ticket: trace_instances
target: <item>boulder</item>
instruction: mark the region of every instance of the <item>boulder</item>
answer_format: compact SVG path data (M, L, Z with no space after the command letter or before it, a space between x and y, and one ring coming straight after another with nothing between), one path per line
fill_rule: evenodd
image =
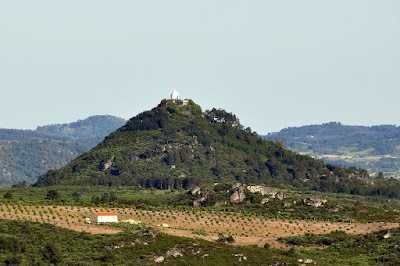
M217 242L223 243L226 244L234 243L235 241L232 235L228 233L220 233L218 236Z
M254 193L259 193L263 196L271 196L269 197L275 198L278 191L275 189L271 187L269 187L258 185L255 185L251 186L247 186L247 190L251 193L256 194Z
M172 249L168 251L167 250L166 256L167 258L170 257L176 258L181 257L183 257L183 254L181 250L176 248L174 248Z
M162 223L160 227L165 228L170 228L170 225L165 223L163 223L163 225Z
M190 194L194 196L201 195L201 188L199 186L195 186L195 187L191 189Z
M264 198L263 200L262 198L261 204L264 205L268 203L269 203L270 199L268 198Z
M325 199L324 199L317 197L310 197L308 198L303 200L303 202L305 205L310 206L316 208L320 208L325 206L325 205L328 201Z
M389 232L382 237L385 239L390 239L392 237L391 233L390 234Z
M244 192L239 190L238 190L236 191L235 191L231 194L230 201L233 204L239 204L243 202L246 198L246 196Z
M246 198L246 194L245 193L246 189L244 185L239 183L236 183L236 184L232 186L231 192L230 201L232 204L239 204L243 202Z
M106 171L112 168L114 163L114 157L112 157L112 158L106 161L101 161L98 167L100 171Z
M311 259L307 259L303 262L306 264L314 264L314 261Z
M164 262L165 261L165 257L161 256L157 257L155 257L154 260L155 263L159 264Z
M286 197L284 193L282 192L280 192L276 194L275 198L276 198L281 201L285 199Z

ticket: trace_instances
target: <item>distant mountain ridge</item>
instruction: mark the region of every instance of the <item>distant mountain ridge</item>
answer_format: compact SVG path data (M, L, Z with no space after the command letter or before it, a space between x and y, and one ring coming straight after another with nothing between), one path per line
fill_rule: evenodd
M103 140L103 138L113 131L125 124L126 120L116 117L107 115L91 116L86 119L71 123L51 125L39 127L35 130L4 129L0 129L0 185L9 185L22 182L32 183L36 181L37 177L52 169L60 168L82 153L88 150Z
M79 141L81 145L85 146L85 149L89 149L96 145L106 136L126 123L124 119L113 116L107 115L96 115L83 120L79 120L75 122L64 124L57 124L38 127L36 130L39 134L44 134L48 136L53 136L56 138L64 138Z
M386 176L400 176L400 127L393 125L365 126L354 126L346 125L336 122L322 124L288 128L276 133L272 133L266 136L267 139L274 140L280 140L289 148L295 151L323 159L328 162L336 165L347 166L354 166L366 169L373 173L383 172Z

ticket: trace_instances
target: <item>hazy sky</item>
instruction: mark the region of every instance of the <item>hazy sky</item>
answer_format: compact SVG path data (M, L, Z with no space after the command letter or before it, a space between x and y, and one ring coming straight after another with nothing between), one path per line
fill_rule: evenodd
M331 121L341 121L348 124L399 124L400 118L400 0L378 0L195 0L151 0L133 1L111 0L25 1L0 1L0 127L32 128L41 124L70 121L96 114L112 114L127 118L154 106L175 87L185 96L194 99L204 107L221 107L238 114L244 124L264 133L290 126Z

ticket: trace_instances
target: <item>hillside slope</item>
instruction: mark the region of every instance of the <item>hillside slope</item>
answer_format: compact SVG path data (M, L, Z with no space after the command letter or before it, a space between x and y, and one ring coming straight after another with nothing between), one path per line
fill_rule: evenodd
M157 107L150 111L144 112L133 118L124 126L109 136L104 141L89 152L82 155L60 170L50 171L39 179L37 185L42 186L65 184L70 185L139 185L145 187L155 187L161 189L190 187L194 184L227 181L235 181L251 183L288 184L300 187L319 189L323 184L328 191L333 184L341 184L343 180L357 180L357 182L367 179L368 175L365 171L354 169L346 169L328 166L321 161L297 154L285 149L277 143L263 140L249 128L244 128L235 115L219 109L203 112L200 107L192 101L181 101L163 100Z
M36 130L26 130L0 129L0 185L8 185L23 182L31 183L36 182L38 176L42 175L51 169L57 169L65 165L79 155L93 147L104 139L104 137L124 124L124 120L116 117L108 116L94 116L87 119L68 124L63 124L40 127Z
M382 172L389 176L400 176L400 127L389 125L374 126L370 127L362 126L349 126L334 122L327 124L288 128L276 133L269 134L266 139L275 140L281 140L289 148L301 153L308 154L323 159L332 164L343 166L353 166L363 168L375 173Z

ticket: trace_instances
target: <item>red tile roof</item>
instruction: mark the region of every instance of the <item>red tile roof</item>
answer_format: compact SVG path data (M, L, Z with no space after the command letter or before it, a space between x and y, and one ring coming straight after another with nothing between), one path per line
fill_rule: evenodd
M94 214L97 216L117 216L117 214L112 212L95 212Z

